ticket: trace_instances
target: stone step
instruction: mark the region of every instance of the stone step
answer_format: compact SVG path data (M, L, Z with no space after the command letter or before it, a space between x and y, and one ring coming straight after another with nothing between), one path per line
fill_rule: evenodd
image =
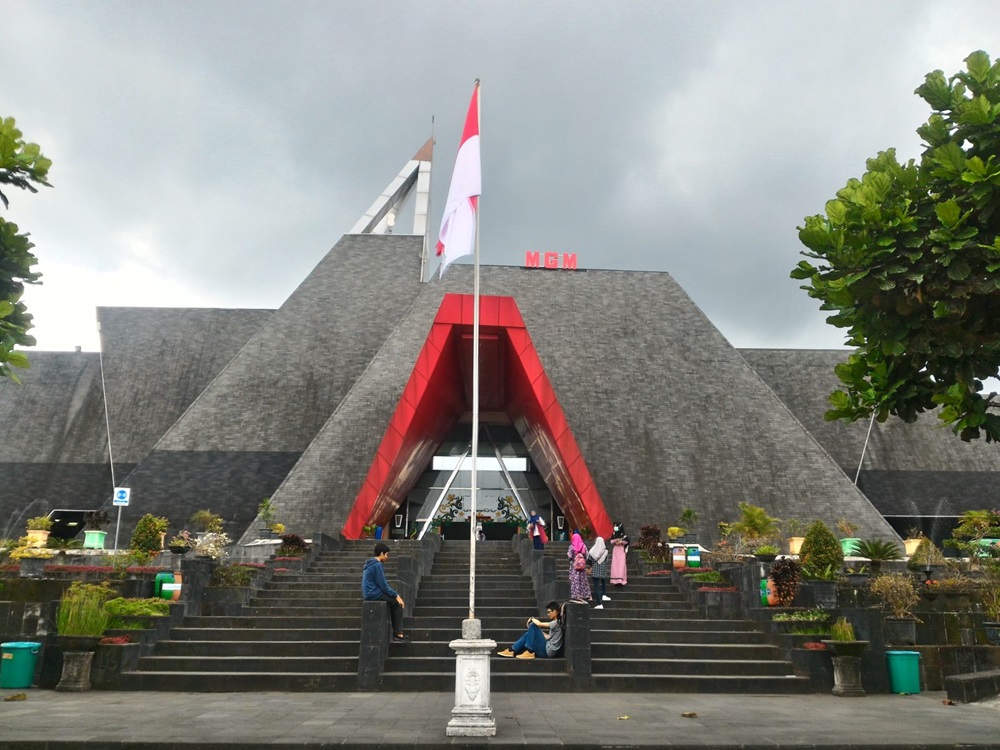
M288 656L153 656L140 658L138 668L144 672L204 672L208 671L226 673L240 672L261 673L358 672L358 655L353 656L302 657Z
M332 641L352 641L357 651L360 634L360 623L352 627L308 629L290 628L269 629L265 628L177 628L171 631L170 641L236 641L269 642L281 641L292 642L311 642L326 638Z
M200 656L208 652L217 657L246 657L264 654L277 657L358 657L358 644L356 640L303 640L289 641L256 639L258 640L171 640L159 642L157 646L157 655L174 657L187 656Z
M198 672L130 672L122 675L122 689L133 690L188 692L350 692L358 690L357 672L352 672L262 673L204 671Z

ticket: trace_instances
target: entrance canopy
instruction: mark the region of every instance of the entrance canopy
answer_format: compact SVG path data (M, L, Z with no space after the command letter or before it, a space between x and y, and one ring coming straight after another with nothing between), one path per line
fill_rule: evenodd
M386 525L456 424L470 414L472 398L472 333L474 300L471 295L446 294L342 531L347 539L359 538L366 523ZM545 483L573 527L591 526L600 536L610 536L611 522L513 298L481 296L480 303L480 420L496 423L501 420L514 424Z

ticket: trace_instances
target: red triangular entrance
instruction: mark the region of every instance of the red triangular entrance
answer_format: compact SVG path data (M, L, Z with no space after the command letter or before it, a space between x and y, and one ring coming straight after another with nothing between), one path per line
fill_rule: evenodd
M436 451L471 404L471 365L473 296L446 294L342 532L347 539L360 538L363 525L370 523L386 525L430 461ZM536 466L572 527L591 526L598 535L610 536L611 522L513 298L484 296L480 298L480 411L505 411L520 434Z

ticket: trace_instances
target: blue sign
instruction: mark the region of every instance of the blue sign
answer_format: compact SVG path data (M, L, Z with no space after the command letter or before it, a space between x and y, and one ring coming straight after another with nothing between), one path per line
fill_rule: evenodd
M113 506L128 506L130 497L130 488L115 488L113 502Z

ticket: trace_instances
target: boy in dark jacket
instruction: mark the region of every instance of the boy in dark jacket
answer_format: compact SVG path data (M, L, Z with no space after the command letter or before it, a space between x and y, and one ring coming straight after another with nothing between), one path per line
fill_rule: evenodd
M388 558L390 549L385 543L378 543L374 550L374 557L367 560L364 565L362 579L362 593L364 601L384 601L389 604L393 630L392 642L397 643L405 643L407 639L402 630L403 609L405 605L404 600L388 583L385 577L383 564Z

